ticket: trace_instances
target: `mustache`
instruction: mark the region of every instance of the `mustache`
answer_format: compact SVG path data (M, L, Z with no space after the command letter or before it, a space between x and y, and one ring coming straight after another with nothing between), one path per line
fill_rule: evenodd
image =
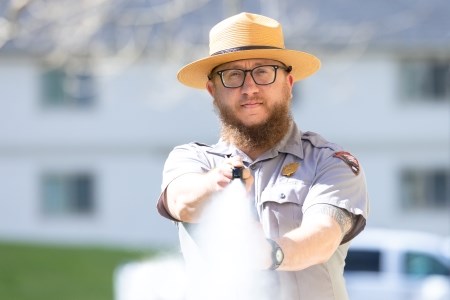
M266 102L264 98L265 97L258 96L252 95L254 96L247 96L245 95L241 97L239 101L240 104L253 103L264 103Z

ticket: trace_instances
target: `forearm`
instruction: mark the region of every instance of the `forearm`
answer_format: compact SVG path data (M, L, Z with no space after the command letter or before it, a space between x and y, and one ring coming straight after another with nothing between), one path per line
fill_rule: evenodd
M342 239L342 232L338 223L332 218L326 215L316 215L312 218L305 218L302 223L301 227L293 230L276 240L284 252L284 259L278 270L291 271L301 270L316 264L322 263L328 260L333 254L339 245Z
M218 188L211 183L208 173L201 174L197 173L189 173L181 176L170 183L165 191L166 207L171 215L178 220L185 222L195 223L199 218L205 203Z

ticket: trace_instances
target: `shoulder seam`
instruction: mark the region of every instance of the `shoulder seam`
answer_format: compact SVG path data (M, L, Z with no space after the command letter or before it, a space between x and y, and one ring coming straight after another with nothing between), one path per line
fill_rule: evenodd
M304 133L301 137L302 140L307 140L312 145L317 148L327 148L333 151L337 151L342 150L341 147L334 143L332 143L327 140L320 135L316 133L308 131ZM313 136L313 135L318 137L320 139L320 143L317 143L317 141L313 141L311 137Z

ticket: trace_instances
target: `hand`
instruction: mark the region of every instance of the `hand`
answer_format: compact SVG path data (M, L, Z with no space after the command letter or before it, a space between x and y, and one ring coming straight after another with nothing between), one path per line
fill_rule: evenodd
M243 166L242 162L235 158L226 158L222 164L218 165L212 169L206 174L209 179L210 184L211 182L212 192L220 191L225 188L231 182L232 178L232 172L235 166Z
M244 167L242 158L236 156L224 159L223 163L206 173L188 173L178 177L169 184L165 193L166 197L167 209L174 218L181 221L194 223L197 222L206 201L215 193L221 191L231 183L232 179L232 172L235 167ZM244 168L242 177L247 191L250 191L254 181L252 176L250 170Z
M243 168L242 172L242 176L241 178L245 185L247 191L250 191L254 182L254 178L251 173L251 171L247 168L245 168L241 157L237 156L226 158L223 163L213 170L214 171L222 175L222 179L219 174L219 179L218 184L223 188L227 186L233 179L233 169L238 168Z
M248 168L244 168L242 172L242 179L244 182L247 191L248 193L251 189L254 182L254 178L251 173L251 172Z

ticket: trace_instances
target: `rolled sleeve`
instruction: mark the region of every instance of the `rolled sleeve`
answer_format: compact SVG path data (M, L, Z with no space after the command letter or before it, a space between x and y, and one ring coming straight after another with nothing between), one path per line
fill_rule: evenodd
M349 240L358 234L365 226L369 211L369 205L368 194L365 176L363 169L359 165L360 169L358 174L354 173L349 165L340 159L333 156L333 152L330 148L324 151L324 158L319 161L315 178L305 199L303 207L304 212L310 207L315 204L329 204L346 210L355 216L355 221L352 229L345 240Z
M201 145L194 143L189 144L181 145L174 148L170 153L165 163L162 176L161 192L157 202L157 209L159 214L164 217L174 221L178 221L169 214L165 205L166 199L166 189L171 182L182 175L190 173L204 173L212 169L204 153L206 153L200 149Z

